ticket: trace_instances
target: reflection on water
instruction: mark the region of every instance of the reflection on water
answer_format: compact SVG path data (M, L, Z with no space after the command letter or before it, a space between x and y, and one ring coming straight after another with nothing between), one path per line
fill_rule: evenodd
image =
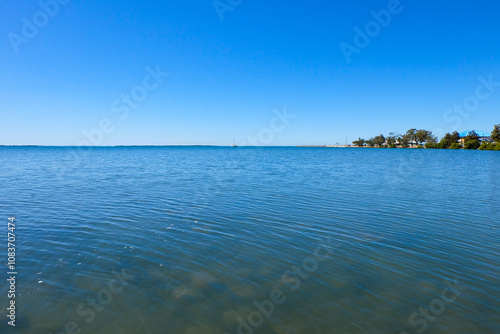
M100 148L92 149L77 167L60 172L71 148L0 148L0 188L2 216L17 215L18 309L16 333L121 333L279 333L497 333L500 329L500 276L499 233L500 153L484 152L410 150L281 148ZM2 284L0 294L6 296L6 286ZM1 308L0 314L5 320L6 308ZM1 321L2 333L6 328L6 321Z

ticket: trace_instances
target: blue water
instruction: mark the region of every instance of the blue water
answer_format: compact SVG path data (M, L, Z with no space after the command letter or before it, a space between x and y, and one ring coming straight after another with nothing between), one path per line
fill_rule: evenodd
M0 214L5 264L7 260L7 217L16 216L17 306L16 329L7 326L7 284L0 285L0 333L229 333L281 333L500 333L500 243L499 239L500 159L499 152L451 150L297 148L124 147L83 149L72 148L0 148Z

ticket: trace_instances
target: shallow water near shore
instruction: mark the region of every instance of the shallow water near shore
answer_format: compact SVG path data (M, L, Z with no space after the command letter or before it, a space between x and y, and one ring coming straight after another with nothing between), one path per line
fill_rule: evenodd
M309 148L128 147L79 149L68 147L0 147L0 206L5 232L10 214L16 216L17 308L16 328L7 328L6 307L0 309L0 332L33 333L171 333L202 334L221 333L420 333L500 333L500 211L500 152L433 150ZM1 305L7 305L7 285L0 285Z

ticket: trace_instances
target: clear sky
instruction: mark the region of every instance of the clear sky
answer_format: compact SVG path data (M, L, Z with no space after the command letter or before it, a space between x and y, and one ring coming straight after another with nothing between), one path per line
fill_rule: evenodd
M193 1L116 1L65 1L56 6L53 0L31 1L3 1L0 18L0 144L76 145L86 140L83 131L92 131L94 143L99 145L138 144L202 144L225 145L248 142L248 137L267 138L256 142L272 145L333 144L395 131L404 132L411 127L447 131L474 129L490 132L500 121L500 22L498 1L456 1L402 0L399 5L393 1L306 1L218 0L216 9L213 0ZM296 115L284 125L275 119L275 111ZM377 23L371 12L381 13ZM466 108L449 109L466 103ZM151 76L158 69L165 74Z

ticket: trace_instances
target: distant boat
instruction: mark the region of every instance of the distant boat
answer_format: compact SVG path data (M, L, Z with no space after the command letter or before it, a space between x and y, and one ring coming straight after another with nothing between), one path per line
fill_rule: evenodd
M233 145L232 143L231 147L239 147L235 144L235 140L233 138Z

